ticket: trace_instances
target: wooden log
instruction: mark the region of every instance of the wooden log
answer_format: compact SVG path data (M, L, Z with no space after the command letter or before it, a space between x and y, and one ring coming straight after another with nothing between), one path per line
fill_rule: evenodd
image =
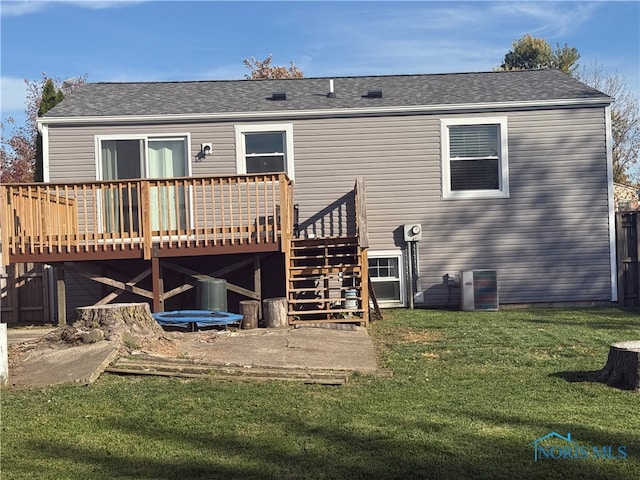
M599 373L599 380L610 386L628 390L634 390L640 394L640 341L628 341L611 344L606 365Z
M278 297L274 298L263 299L263 315L266 328L283 328L288 326L287 315L287 299L283 297Z
M243 316L242 325L242 329L254 329L258 327L258 321L260 302L255 300L244 300L239 302L240 308L240 312Z

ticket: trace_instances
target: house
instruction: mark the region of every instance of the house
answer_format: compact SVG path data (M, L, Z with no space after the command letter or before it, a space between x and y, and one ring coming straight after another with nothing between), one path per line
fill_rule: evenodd
M497 272L500 304L588 303L617 300L614 211L611 159L610 97L556 70L527 71L260 80L135 83L87 83L37 121L43 136L45 184L38 190L4 190L10 202L23 204L24 211L6 210L3 215L16 227L3 238L5 260L47 262L66 272L66 296L69 307L137 295L150 300L156 309L190 306L178 299L200 275L230 273L228 263L249 269L228 280L233 294L258 299L271 295L288 297L292 322L330 310L323 320L367 316L369 281L381 306L455 307L460 304L460 271L487 269ZM356 290L359 309L351 313L343 300L347 290ZM38 216L44 211L43 226L26 219ZM164 277L170 271L182 279Z
M634 211L638 210L639 202L638 187L636 186L614 182L614 190L615 212Z

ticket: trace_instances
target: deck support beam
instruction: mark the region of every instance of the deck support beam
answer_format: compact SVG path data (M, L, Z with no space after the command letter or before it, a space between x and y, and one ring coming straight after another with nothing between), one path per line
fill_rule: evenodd
M159 257L152 257L151 260L152 284L153 298L153 313L159 313L164 311L164 298L162 272L162 268Z
M261 258L260 254L254 254L253 258L254 264L254 292L257 297L256 299L260 302L258 306L258 318L262 318L262 303L261 299L262 295L261 288Z
M57 298L57 303L58 325L61 326L65 325L67 321L66 316L66 292L65 273L64 269L60 268L56 268L56 276Z

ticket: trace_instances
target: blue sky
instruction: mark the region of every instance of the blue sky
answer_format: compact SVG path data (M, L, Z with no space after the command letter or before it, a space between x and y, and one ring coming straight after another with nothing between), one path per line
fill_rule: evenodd
M489 71L500 63L514 41L526 33L544 38L552 45L567 43L581 52L580 65L589 65L596 60L608 71L625 75L631 87L640 92L640 1L529 2L428 2L422 1L400 2L356 2L136 1L18 1L0 0L1 54L1 119L11 115L21 121L25 95L23 79L40 79L42 72L61 79L87 74L89 81L148 81L226 79L241 79L248 71L242 64L243 59L252 56L262 59L273 52L274 64L285 65L292 61L308 76L328 76Z

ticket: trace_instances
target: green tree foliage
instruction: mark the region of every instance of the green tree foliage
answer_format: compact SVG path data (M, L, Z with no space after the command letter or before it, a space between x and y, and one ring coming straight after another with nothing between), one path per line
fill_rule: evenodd
M47 78L44 83L36 116L41 117L64 99L64 95L62 91L55 86L54 82L51 78ZM42 137L39 131L36 132L36 152L35 163L34 180L37 182L43 182L43 154Z
M556 68L571 75L577 67L577 62L580 56L576 48L570 47L566 44L562 48L558 43L554 51L546 40L526 34L522 38L512 43L512 49L505 56L503 62L499 68L502 70L518 70L548 68Z
M44 114L60 102L64 97L64 93L69 94L86 82L86 75L76 78L72 86L66 88L65 93L57 86L61 84L59 80L49 77L43 73L42 79L34 81L26 80L27 92L25 103L26 122L20 126L13 118L5 118L0 124L0 182L7 183L22 183L43 180L43 170L42 141L37 128L37 118Z
M258 60L253 56L249 59L244 59L243 63L252 73L245 75L246 79L256 80L263 79L302 78L305 76L295 65L293 61L290 62L289 67L281 66L272 66L272 60L273 54L269 54L267 58L263 60Z
M638 182L639 176L637 170L640 145L640 107L637 94L629 87L625 78L616 73L611 74L604 71L601 65L596 62L590 68L581 68L578 63L580 55L577 49L566 44L562 48L558 43L555 50L543 39L527 34L512 44L513 48L505 56L499 70L513 70L547 68L556 68L570 75L584 83L616 99L611 108L612 136L612 150L614 181L627 184Z
M552 59L551 68L555 68L573 76L578 66L578 61L580 57L578 50L574 47L570 47L565 43L564 47L560 47L560 45L556 43L556 48Z

